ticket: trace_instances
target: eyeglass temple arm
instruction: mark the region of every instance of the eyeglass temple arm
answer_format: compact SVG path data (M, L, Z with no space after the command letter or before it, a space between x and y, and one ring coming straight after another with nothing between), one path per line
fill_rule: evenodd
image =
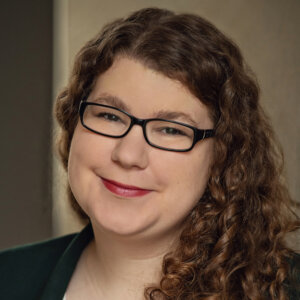
M213 137L214 135L214 130L212 129L208 129L206 130L197 130L196 135L196 136L195 142L202 140L206 138Z
M209 137L213 137L214 135L214 130L210 129L208 130L202 130L204 131L202 139L209 138Z

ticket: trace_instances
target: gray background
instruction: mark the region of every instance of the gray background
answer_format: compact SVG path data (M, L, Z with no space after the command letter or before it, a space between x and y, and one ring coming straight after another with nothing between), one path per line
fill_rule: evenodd
M47 0L39 1L1 1L0 8L0 93L1 97L0 126L0 248L45 238L52 235L51 190L51 122L52 80L52 1Z
M194 12L206 18L235 40L240 47L248 63L257 75L262 91L262 103L271 119L279 139L282 143L286 159L286 175L292 196L299 201L300 197L299 179L300 175L300 106L298 98L300 91L299 85L300 21L300 1L296 0L181 0L162 0L158 1L142 0L114 0L110 1L90 0L54 0L52 9L52 1L19 1L3 2L0 7L1 15L1 79L2 106L1 110L0 185L0 248L62 234L76 230L82 226L77 221L67 204L64 191L65 177L56 160L52 160L51 129L52 100L66 82L75 54L86 40L91 38L106 22L143 7L154 6L168 8L180 12Z

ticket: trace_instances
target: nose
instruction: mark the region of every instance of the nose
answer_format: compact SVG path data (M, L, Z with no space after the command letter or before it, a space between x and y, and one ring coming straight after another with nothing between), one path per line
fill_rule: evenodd
M136 168L143 169L147 167L148 163L148 154L146 149L150 147L147 143L143 135L143 131L142 127L134 125L131 129L129 133L123 138L116 139L116 144L112 152L111 156L112 160L120 165L124 168L128 169L132 168Z

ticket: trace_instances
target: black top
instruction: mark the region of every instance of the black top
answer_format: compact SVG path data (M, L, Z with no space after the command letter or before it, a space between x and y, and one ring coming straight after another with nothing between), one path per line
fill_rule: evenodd
M93 237L93 231L90 224L79 233L72 234L42 242L14 248L6 250L0 252L0 298L7 300L61 300L63 297L82 251ZM294 258L290 261L292 269L296 274L295 278L296 282L292 289L291 284L287 285L290 300L300 300L300 254L295 254ZM298 290L295 289L298 285Z

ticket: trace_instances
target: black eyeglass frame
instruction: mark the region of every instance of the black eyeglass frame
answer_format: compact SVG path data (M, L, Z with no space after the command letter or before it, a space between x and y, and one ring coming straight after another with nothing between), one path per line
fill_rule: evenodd
M144 137L146 141L150 146L163 150L175 152L186 152L191 151L197 142L204 139L214 136L214 129L199 129L190 125L176 121L173 121L165 119L157 118L141 119L135 117L123 110L112 106L91 102L81 100L79 108L79 114L82 126L91 131L97 134L113 138L121 138L127 135L131 129L134 125L138 125L142 127ZM172 149L158 146L150 142L147 137L146 130L146 124L151 121L163 121L181 125L192 129L194 133L194 137L193 142L190 148L186 149ZM114 109L123 113L127 115L131 120L131 122L128 128L124 134L117 136L110 135L99 132L89 127L84 123L83 119L85 108L90 105L100 106Z

